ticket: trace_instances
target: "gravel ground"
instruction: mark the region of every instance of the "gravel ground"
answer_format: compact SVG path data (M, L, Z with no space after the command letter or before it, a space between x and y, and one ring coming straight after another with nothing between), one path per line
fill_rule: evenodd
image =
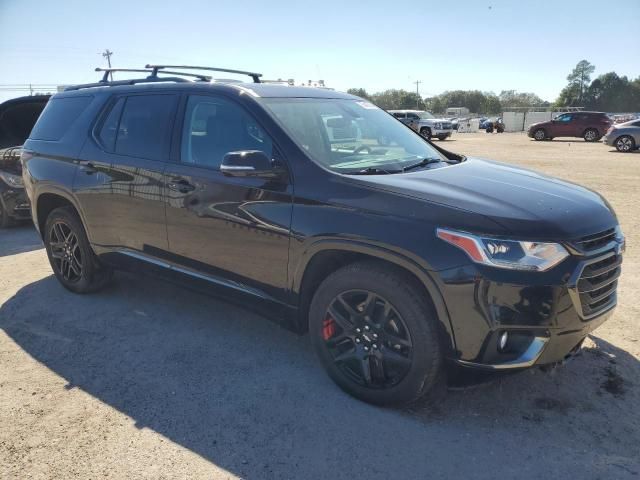
M454 151L519 164L589 186L603 193L615 208L629 240L616 314L590 337L580 357L550 372L530 371L451 391L436 407L407 410L380 409L357 401L339 391L319 368L308 341L238 307L149 278L118 274L112 287L96 295L76 296L63 289L52 275L38 237L28 225L0 232L0 479L49 478L361 478L637 478L640 474L640 344L638 271L640 230L640 154L616 154L604 145L573 141L534 142L520 134L480 134L458 134L444 145Z

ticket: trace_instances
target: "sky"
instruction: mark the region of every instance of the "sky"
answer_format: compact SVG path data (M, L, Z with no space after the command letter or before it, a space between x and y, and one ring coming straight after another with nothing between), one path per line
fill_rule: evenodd
M6 90L9 85L72 84L98 80L93 68L107 65L100 52L111 50L113 67L141 68L147 63L194 64L257 71L267 78L294 78L297 82L322 79L337 91L359 86L371 92L392 88L415 90L417 80L423 98L456 89L500 92L509 89L534 93L552 102L566 83L566 76L579 60L586 59L597 67L594 76L611 71L633 78L640 76L640 0L618 0L611 2L584 0L462 0L420 1L278 0L202 1L116 0L104 1L82 0L0 0L0 101L27 93Z

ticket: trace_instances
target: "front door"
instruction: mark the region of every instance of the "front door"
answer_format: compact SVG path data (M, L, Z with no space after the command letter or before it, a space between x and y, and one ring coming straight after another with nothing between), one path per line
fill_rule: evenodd
M272 179L227 177L221 173L219 167L225 154L232 151L261 150L272 158L278 158L277 149L265 131L243 107L231 100L215 96L194 95L187 98L182 128L180 162L167 165L164 178L166 189L166 209L169 249L174 262L212 277L230 279L276 298L282 298L286 289L290 226L292 207L292 187L288 179Z
M557 117L553 122L553 131L551 136L556 137L570 137L575 135L575 124L576 122L574 113L566 113Z

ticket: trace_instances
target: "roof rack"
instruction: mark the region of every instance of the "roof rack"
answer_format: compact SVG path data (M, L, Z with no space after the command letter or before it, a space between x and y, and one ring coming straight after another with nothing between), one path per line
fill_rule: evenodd
M259 73L238 70L226 69L210 67L196 66L172 65L162 65L148 64L144 67L152 70L152 75L156 75L159 70L167 68L174 69L179 69L202 70L221 72L230 73L234 73L243 75L247 75L251 77L254 83L261 83L259 78L263 75Z
M88 88L107 86L131 85L141 83L166 82L189 82L189 80L181 77L192 77L205 82L211 81L211 76L199 74L187 73L164 70L160 72L150 69L109 68L104 68L96 67L95 72L104 72L103 78L99 82L69 86L63 90L70 91ZM146 73L150 74L146 78L127 79L114 81L114 80L109 81L109 76L114 72L131 72ZM159 77L158 73L159 73L176 76Z

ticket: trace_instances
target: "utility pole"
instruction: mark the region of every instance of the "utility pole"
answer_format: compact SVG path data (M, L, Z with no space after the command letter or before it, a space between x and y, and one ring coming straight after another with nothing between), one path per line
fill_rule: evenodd
M105 52L102 53L102 56L107 59L108 67L111 68L111 63L110 59L113 54L109 49L106 49ZM110 73L111 81L113 81L113 77L112 73Z
M416 109L419 110L420 108L419 104L420 104L419 85L422 81L417 80L414 82L416 85L416 93L417 97L416 102Z

